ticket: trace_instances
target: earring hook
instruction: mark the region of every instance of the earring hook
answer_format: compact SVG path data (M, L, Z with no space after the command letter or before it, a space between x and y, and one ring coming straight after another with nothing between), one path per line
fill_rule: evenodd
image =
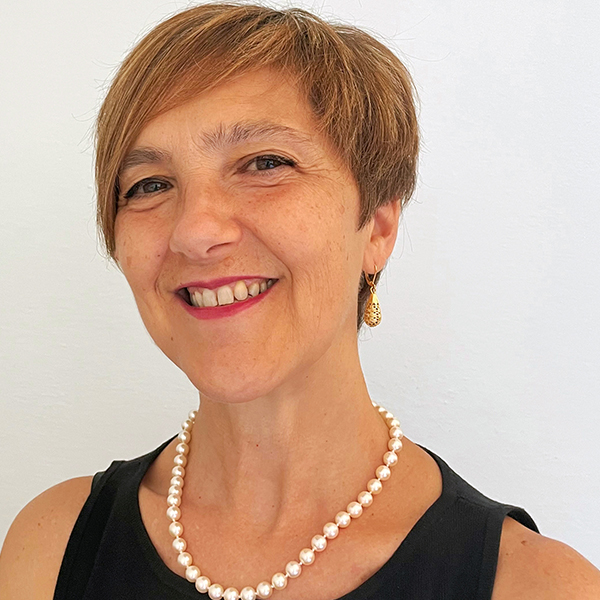
M373 288L374 286L374 280L378 271L377 266L376 264L375 266L375 271L372 277L371 281L369 281L368 276L368 275L365 271L365 278L370 288Z

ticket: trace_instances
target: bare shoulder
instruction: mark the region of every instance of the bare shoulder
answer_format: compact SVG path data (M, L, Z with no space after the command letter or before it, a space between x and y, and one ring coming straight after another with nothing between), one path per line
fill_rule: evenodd
M568 545L535 533L508 516L504 522L500 545L498 567L492 600L571 600L575 598L579 600L597 600L600 596L600 571L581 555Z
M90 492L92 476L71 479L54 486L40 494L22 509L11 525L0 554L0 597L4 600L15 600L25 598L32 600L52 600L58 574L66 546L76 520Z

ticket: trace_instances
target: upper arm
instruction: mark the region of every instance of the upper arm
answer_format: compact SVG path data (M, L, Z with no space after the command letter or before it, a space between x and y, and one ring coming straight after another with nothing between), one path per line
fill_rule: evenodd
M600 571L571 547L565 544L537 534L507 516L503 527L498 560L498 565L492 600L587 600L597 600L600 596Z
M23 598L30 600L52 600L60 567L67 543L76 520L90 492L92 476L71 479L50 488L35 498L20 511L10 528L0 554L0 599L5 600L19 600Z

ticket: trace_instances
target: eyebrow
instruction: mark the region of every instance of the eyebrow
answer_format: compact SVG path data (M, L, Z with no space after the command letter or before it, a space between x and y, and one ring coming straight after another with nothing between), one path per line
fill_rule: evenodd
M221 124L212 131L201 134L198 141L200 146L204 149L213 151L232 146L253 139L258 140L271 137L277 137L281 139L285 139L305 145L313 146L309 136L293 128L276 123L265 121L253 121L251 122L240 122L225 126Z
M119 171L120 174L129 169L140 165L147 164L166 163L171 161L171 154L155 148L147 147L140 147L134 149L127 153L121 164Z
M290 141L304 147L308 150L315 150L315 145L309 136L302 132L290 127L267 121L254 121L250 122L240 122L229 125L219 125L214 130L200 134L195 141L197 147L204 151L216 151L237 145L250 140L260 140L274 137L284 141ZM127 153L122 162L119 170L120 174L133 167L146 164L169 163L172 157L170 153L153 147L137 147Z

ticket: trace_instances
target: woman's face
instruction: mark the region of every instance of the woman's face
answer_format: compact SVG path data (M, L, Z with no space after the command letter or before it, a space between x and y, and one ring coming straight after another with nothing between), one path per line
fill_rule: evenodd
M325 355L332 359L356 340L357 293L361 271L373 267L363 262L373 222L356 233L360 200L355 182L326 141L317 135L309 106L294 87L281 73L265 69L245 74L159 116L147 124L131 148L120 176L121 195L116 220L116 257L130 285L143 320L154 341L203 394L217 401L242 402L264 395L286 381L299 383L305 370ZM192 298L211 304L211 289L225 300L228 291L217 293L222 284L213 280L230 277L245 281L249 299L224 307L191 307ZM261 279L277 279L264 295L253 296ZM238 297L244 297L244 288L238 284ZM228 285L236 296L233 282Z

